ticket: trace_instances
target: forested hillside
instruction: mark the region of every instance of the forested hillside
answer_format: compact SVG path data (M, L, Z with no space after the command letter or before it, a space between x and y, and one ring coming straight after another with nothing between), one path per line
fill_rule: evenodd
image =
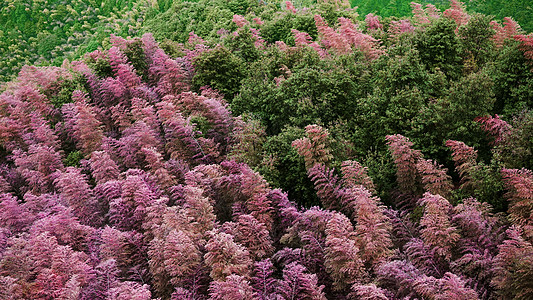
M64 59L77 59L87 52L96 50L111 33L124 37L137 35L150 2L145 0L137 0L133 1L125 0L3 0L0 6L0 82L8 79L17 74L21 67L26 64L61 65Z
M529 0L471 0L465 2L466 7L469 12L476 12L494 16L498 21L506 17L513 17L521 26L525 30L529 32L533 31L533 1ZM402 17L408 16L411 12L411 0L351 0L350 2L353 7L357 7L360 14L365 15L372 13L387 17L391 16ZM424 0L419 2L422 4L432 4L443 10L449 6L449 0Z
M374 14L362 15L342 1L268 3L249 0L201 0L194 2L151 1L142 20L127 21L129 2L115 2L124 14L117 32L106 37L105 18L84 29L101 47L77 53L78 59L62 60L70 54L61 53L61 66L23 66L17 78L2 85L0 100L0 299L198 299L465 299L533 299L533 55L533 39L511 17L501 20L469 11L457 0L441 9L432 5L414 3L408 17L384 17ZM91 1L92 6L106 7L106 2Z
M214 1L210 4L202 1L142 0L5 0L0 7L0 82L9 80L16 76L23 65L27 64L60 66L65 59L72 60L78 59L86 53L95 50L99 47L109 48L109 37L111 33L124 37L140 37L142 32L153 32L157 26L165 26L160 21L163 17L159 14L170 15L167 10L173 6L174 11L179 7L188 11L200 4L206 11L199 14L209 16L205 25L201 16L197 15L200 24L192 22L175 29L184 31L169 33L165 38L186 34L193 26L196 31L202 31L216 22L225 15L212 15L221 7L225 7L227 13L245 14L247 9L255 2L246 0ZM467 1L467 9L471 12L476 12L494 16L495 20L501 22L504 17L513 17L527 33L533 31L533 4L529 1L515 0L503 1L499 0L483 1ZM386 17L395 17L399 18L411 16L411 0L351 0L350 5L357 8L360 19L370 13ZM449 6L448 0L423 0L421 4L433 4L443 11ZM316 4L316 0L299 0L292 3L298 8L307 7ZM270 1L258 1L264 4L271 4L279 9L279 3ZM184 14L185 18L182 22L193 18ZM143 30L145 20L149 25Z

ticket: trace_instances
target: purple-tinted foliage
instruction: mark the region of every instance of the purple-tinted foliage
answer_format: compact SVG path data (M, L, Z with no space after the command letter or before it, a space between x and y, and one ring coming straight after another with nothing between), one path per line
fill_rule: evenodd
M276 299L275 288L277 284L277 280L272 276L275 270L271 260L267 258L258 262L254 263L254 268L253 275L251 279L251 284L257 298L261 300L265 300Z
M319 286L316 275L307 273L305 267L295 262L293 262L285 266L283 270L283 277L278 286L277 291L284 299L315 299L317 300L326 299L323 291L324 286Z
M336 161L330 146L334 141L324 126L308 125L305 137L292 143L304 160L323 207L301 208L291 201L288 194L270 185L257 170L265 170L261 151L267 135L257 121L233 117L224 98L209 86L192 93L193 59L209 49L203 39L192 32L188 44L178 46L185 56L175 59L166 54L151 35L128 40L112 35L110 49L87 54L86 62L73 62L61 68L24 67L17 81L7 84L0 98L0 299L247 299L487 299L532 299L532 178L530 170L501 169L509 207L508 215L493 214L491 207L463 194L480 185L476 150L458 141L447 141L463 184L461 191L455 191L449 174L437 162L426 160L407 138L397 134L386 137L396 166L398 190L387 191L373 182L364 166L354 160ZM296 48L277 42L281 55L291 55L309 46L323 58L352 53L355 47L371 60L382 54L378 41L363 32L351 20L341 17L339 29L330 28L318 14L315 18L320 38L314 43L308 34L294 30ZM78 74L86 80L85 90L72 92L72 102L55 108L51 96L64 91L65 80L76 80ZM245 16L234 18L242 26L235 34L251 29L257 51L265 48L259 32L262 20L250 25ZM416 26L439 17L434 7L414 4ZM508 125L496 117L482 120L497 139L507 136ZM392 21L389 27L392 38L415 29L409 20ZM367 26L370 33L386 37L376 16L367 16ZM446 15L463 23L465 15L456 1ZM385 209L377 195L391 194L397 210ZM280 84L292 75L288 67L281 68L283 74L275 80ZM132 46L143 53L130 60Z

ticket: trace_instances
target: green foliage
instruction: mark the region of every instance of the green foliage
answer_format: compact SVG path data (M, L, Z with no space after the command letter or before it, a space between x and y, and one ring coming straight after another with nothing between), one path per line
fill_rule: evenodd
M280 188L289 194L290 199L294 199L298 203L307 207L318 205L319 203L313 184L307 175L304 160L291 145L294 140L301 138L306 135L303 129L295 127L285 127L280 134L271 136L266 141L263 146L264 152L264 162L259 170L264 177L274 187Z
M72 151L67 155L63 162L65 166L79 167L80 166L80 162L84 157L84 155L79 151Z
M236 36L228 35L224 40L224 46L226 46L230 52L242 59L244 62L249 63L256 61L260 55L260 51L256 48L254 44L255 40L252 35L252 33L247 25L240 30Z
M0 9L0 81L7 80L17 74L20 69L24 64L59 65L66 59L70 60L79 58L87 51L95 50L99 46L112 34L123 36L136 34L142 25L142 17L148 8L148 0L122 1L107 1L103 2L91 0L75 0L71 1L61 0L34 1L26 0L4 0Z
M464 1L469 12L476 12L488 15L493 15L497 21L510 16L521 24L522 28L529 32L533 31L533 2L530 0L491 0L489 1L479 0ZM411 16L411 8L410 4L413 0L350 0L352 7L357 7L358 13L364 16L371 13L385 17L395 16L396 17L402 17ZM424 5L429 4L433 4L442 11L449 8L449 0L419 0L414 2Z
M460 51L459 41L455 33L456 25L454 21L446 18L439 18L416 36L415 41L415 46L419 53L421 59L429 70L440 70L449 77L454 79L459 76L461 69L461 59L459 55Z
M474 120L476 117L490 114L494 104L494 96L492 92L493 82L485 72L470 74L453 83L444 97L430 102L427 106L420 110L419 114L414 121L409 135L425 154L440 161L445 161L448 156L448 150L444 146L445 141L450 139L464 142L480 151L480 155L484 160L488 159L489 151L486 136Z
M229 29L232 23L233 14L244 14L251 7L252 3L247 0L222 1L220 0L213 1L203 0L196 2L180 1L174 3L170 9L147 20L144 24L143 32L149 32L153 34L155 38L161 40L168 39L182 43L187 42L190 32L195 32L196 34L205 38L218 38L217 31L223 28Z
M219 46L203 53L194 59L195 74L192 82L195 89L208 85L220 91L229 102L236 95L240 88L240 82L244 77L245 63L241 58L231 52L225 46Z
M148 73L148 66L144 52L142 48L142 43L140 40L136 40L129 44L123 53L127 56L128 60L133 66L135 70L138 75L143 77L144 80L147 80Z
M466 25L460 27L458 32L459 36L459 40L466 60L471 60L469 63L473 71L477 71L489 61L493 54L494 44L491 39L495 32L490 25L491 17L480 14L474 14Z
M314 123L332 124L339 119L347 120L352 117L355 110L354 100L362 96L365 83L362 79L366 76L364 65L360 64L362 57L357 54L331 61L321 60L315 50L303 48L286 56L276 48L272 48L266 55L250 68L250 75L244 81L239 95L235 98L232 107L237 114L247 111L254 111L264 121L267 127L267 133L278 134L285 125L302 127Z
M51 85L53 87L55 84L55 88L50 88L45 91L43 91L53 106L60 109L64 104L68 103L72 103L72 93L76 90L78 90L86 92L86 81L85 77L79 74L75 74L72 79L67 79L61 78Z
M533 105L533 74L522 53L518 47L519 43L515 41L508 41L506 45L500 50L488 68L488 72L492 78L494 85L493 89L496 99L494 112L505 115L509 117L529 107L530 109Z

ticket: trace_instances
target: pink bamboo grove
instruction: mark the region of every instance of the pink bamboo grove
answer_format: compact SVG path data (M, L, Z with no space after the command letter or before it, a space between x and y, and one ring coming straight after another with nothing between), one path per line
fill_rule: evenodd
M336 171L327 130L317 125L306 126L306 137L293 142L293 146L302 157L322 207L303 208L290 201L287 194L270 186L262 176L238 159L252 138L251 124L232 115L225 100L212 90L190 91L191 60L198 52L211 50L196 38L198 45L181 59L171 59L148 34L134 41L113 37L110 50L90 53L84 61L72 62L70 69L25 67L18 78L0 96L0 299L419 299L531 299L533 276L533 176L530 170L502 169L501 174L509 203L509 219L492 213L489 205L468 197L454 205L449 199L456 189L446 169L423 156L406 137L399 135L387 136L391 157L398 169L394 208L383 206L368 170L355 160L344 161ZM296 47L312 46L323 53L346 53L356 47L371 60L384 54L377 40L365 34L348 19L339 19L339 29L331 29L318 14L315 18L322 45L311 41L307 34L295 31ZM458 141L447 141L463 187L475 186L479 169L476 150ZM86 89L73 91L70 102L57 107L52 100L58 95L62 83L81 79ZM481 120L499 142L509 128L496 118ZM141 45L146 68L138 71L125 50ZM447 14L459 23L467 21L459 5ZM367 17L374 30L382 30L378 20ZM244 28L248 23L237 15L233 20ZM77 163L69 163L75 154L82 158Z

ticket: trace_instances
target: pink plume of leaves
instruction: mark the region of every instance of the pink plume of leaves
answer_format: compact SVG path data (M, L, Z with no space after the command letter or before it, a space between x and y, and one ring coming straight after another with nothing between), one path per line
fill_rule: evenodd
M375 265L387 259L390 255L390 249L392 246L391 232L392 228L389 218L384 213L384 207L379 203L379 198L372 196L369 191L362 187L350 189L353 194L353 202L345 205L353 207L352 212L352 218L355 222L356 243L361 251L360 255L363 260L367 263Z
M0 196L0 228L3 228L13 233L23 232L34 221L35 217L27 208L19 204L17 198L9 194L3 193Z
M309 125L305 127L307 137L296 140L292 142L292 147L296 149L299 154L304 158L307 169L310 169L317 164L326 164L333 158L328 147L329 143L328 136L329 138L329 131L318 125Z
M38 298L51 299L60 297L62 292L69 286L68 282L74 277L82 288L86 286L94 277L93 269L87 263L87 255L82 252L73 251L69 246L59 245L54 237L45 232L35 236L24 235L11 241L10 245L4 252L2 257L3 275L18 278L18 284L29 287L33 285L33 288L26 289L21 295L12 295L27 298Z
M490 23L495 32L492 38L496 47L500 48L503 47L505 41L509 39L513 39L520 31L520 27L518 23L509 17L505 17L504 20L503 27L496 21L491 21Z
M249 24L249 23L243 16L239 15L235 14L237 15L234 15L232 21L240 28L244 27L244 26Z
M521 51L524 52L524 57L531 63L533 63L533 34L525 35L521 34L523 35L518 35L514 36L515 40L521 42L520 47Z
M215 95L204 90L206 96L190 92L181 93L177 98L168 97L167 100L170 101L176 105L183 114L187 113L191 116L199 115L205 117L212 127L208 132L201 132L206 136L214 138L217 143L224 143L226 138L232 130L233 120L227 102L220 98L214 97Z
M210 277L214 280L224 280L229 276L233 274L242 276L247 279L250 278L250 273L253 266L253 262L247 249L241 245L236 243L232 235L221 232L215 230L212 234L211 238L205 247L207 252L204 256L205 263L210 269Z
M253 17L253 21L258 25L262 25L264 24L264 20L263 22L259 17L255 17L254 19Z
M183 91L187 91L190 87L185 72L178 62L170 58L163 50L158 47L157 43L151 34L145 34L142 38L144 52L149 62L149 68L150 80L157 86L156 90L160 96L171 94L178 94Z
M415 20L418 24L425 24L430 23L429 19L426 14L425 10L423 9L421 4L413 2L410 3L412 10L413 16Z
M417 170L420 175L422 183L426 191L431 193L435 195L440 195L444 197L448 197L451 193L453 188L451 177L447 174L447 170L440 165L433 161L424 159L420 159L416 165Z
M38 145L30 145L27 152L18 149L13 152L13 159L17 167L17 171L25 179L28 184L28 188L35 193L42 193L51 190L52 186L54 172L63 169L63 165L60 154L53 148L36 144Z
M415 28L411 23L409 20L404 19L404 20L395 21L391 21L390 27L389 27L388 31L390 39L394 41L398 39L401 34L414 32Z
M156 238L150 242L150 248L148 252L150 259L149 263L151 272L155 278L156 283L153 285L158 289L161 294L169 293L171 289L167 291L168 287L164 283L169 283L174 287L186 287L190 282L190 278L194 277L200 267L202 259L202 254L192 239L183 231L178 230L172 230L162 239Z
M492 283L497 289L500 296L510 299L527 299L533 296L533 288L531 284L533 277L533 247L530 241L527 241L522 237L520 227L513 226L506 231L508 238L499 247L499 252L496 258L495 274Z
M234 236L236 242L246 247L250 253L253 260L256 260L272 256L274 252L274 248L270 237L269 232L264 224L258 221L251 215L248 214L238 215L236 222L227 222L223 225L223 229L228 233Z
M126 179L122 183L122 190L120 198L116 198L109 204L110 208L109 215L111 223L115 225L118 229L122 229L126 230L131 229L136 229L141 230L146 212L146 208L154 201L158 198L158 192L152 188L150 183L141 175L132 174L126 176Z
M506 197L510 202L508 213L509 211L511 221L516 225L521 227L524 235L529 241L533 241L533 172L526 169L502 169L501 172L503 180L507 190Z
M216 300L220 300L257 299L254 295L253 289L248 280L244 276L233 274L228 276L225 280L218 280L211 282L209 289L210 299Z
M374 30L378 30L383 29L383 25L380 23L379 18L379 17L371 13L370 13L366 15L365 20L366 24L368 29Z
M29 230L30 234L35 236L46 232L55 237L60 245L69 245L74 251L87 251L92 236L96 234L96 230L93 227L81 224L77 217L74 214L72 209L60 205L56 205L48 212L38 214L36 219Z
M374 284L368 284L354 283L351 288L352 292L350 295L352 299L371 300L384 300L391 299L386 295L388 294L385 290L378 287Z
M100 184L113 180L117 180L120 174L118 166L108 153L104 151L94 151L91 155L90 162L90 166L92 171L92 175L96 182Z
M375 186L372 178L367 175L368 168L362 166L359 162L350 160L342 162L341 173L342 171L342 182L343 186L348 187L355 187L361 185L369 191L375 194Z
M494 117L490 116L478 117L474 120L481 124L482 129L492 136L494 139L493 144L496 145L500 144L506 137L510 132L512 130L512 126L510 124L503 120L496 114Z
M316 26L318 31L321 36L321 43L326 47L324 48L330 49L339 54L346 54L351 53L352 50L350 46L350 42L341 34L337 33L333 28L329 27L324 19L319 15L314 16Z
M297 12L297 11L292 2L290 1L285 1L285 5L287 10L294 14L298 13Z
M79 91L74 91L72 97L75 102L76 110L77 114L73 118L74 123L73 127L75 139L78 141L78 146L87 157L94 151L100 150L103 137L102 124L96 117L96 115L93 111L92 107L88 105L87 95Z
M144 155L149 168L150 168L150 173L155 176L155 178L158 183L162 188L167 189L176 184L176 178L170 173L165 164L164 159L162 155L156 148L152 147L144 147L140 150Z
M265 225L267 230L272 229L273 219L273 211L271 202L268 196L269 189L267 183L259 173L255 172L246 166L242 169L241 184L242 193L245 198L244 204L247 210L257 220Z
M35 111L30 113L29 114L30 120L23 133L22 134L22 138L26 144L39 144L50 147L58 151L60 143L58 137L50 127L47 121L40 115Z
M386 137L390 152L397 167L397 181L400 189L405 193L416 193L418 189L417 182L417 163L423 157L420 151L412 149L413 143L408 140L410 139L398 134L396 135L389 135Z
M284 252L289 256L281 255L284 251L276 253L273 257L280 256L285 264L292 262L297 262L306 267L308 271L317 275L320 280L329 280L330 277L325 266L326 233L327 223L332 216L333 212L327 210L323 210L316 207L313 207L300 214L299 218L294 222L292 226L287 229L286 234L281 238L280 243L300 246L298 252Z
M371 60L376 59L380 56L384 54L384 50L380 49L380 41L376 39L369 35L363 33L353 24L351 20L346 18L341 17L338 19L340 24L339 31L351 45L360 50L364 54L366 58Z
M451 4L450 8L444 11L443 15L448 18L454 20L457 25L457 29L458 28L463 25L464 25L469 21L470 17L466 12L464 7L464 3L460 2L456 0L450 0Z
M434 19L438 19L441 15L441 13L439 9L434 6L436 5L430 4L426 4L426 9L425 9L428 16L429 17Z
M461 187L463 188L471 186L476 186L478 183L474 179L474 173L478 170L477 157L477 151L460 141L448 140L445 145L452 150L452 158L455 163L456 169L461 177L462 185Z
M308 33L299 31L295 29L291 29L291 31L294 36L296 47L304 47L308 46L314 49L319 55L322 59L328 55L327 51L322 48L317 42L313 41L311 36ZM276 45L281 49L279 50L286 51L293 48L288 47L284 42L280 41L276 41Z
M151 300L152 297L149 286L146 284L141 284L137 282L131 281L125 281L117 284L117 286L110 289L109 292L109 298L107 299L114 300L126 300L130 299L143 300Z
M452 256L452 250L460 237L458 229L451 224L450 212L452 208L451 204L444 198L438 195L434 195L427 192L420 201L420 204L424 205L424 214L420 220L421 230L421 235L425 243L435 248L438 255L449 261Z
M315 274L308 274L305 267L295 262L286 265L283 271L283 277L280 281L277 290L278 294L285 299L308 299L325 300L326 298L323 291L324 285L318 286L318 280Z
M334 280L333 285L336 290L342 290L347 286L351 285L358 281L363 280L366 274L357 240L357 235L349 219L341 213L335 213L327 223L325 234L326 232L325 264L326 268Z
M431 4L427 4L425 10L421 4L415 2L411 2L410 4L412 9L413 17L416 23L417 23L421 25L430 23L432 19L436 19L440 17L440 13L439 11L435 6Z
M316 164L308 170L308 175L311 180L314 184L317 194L323 206L328 209L340 209L341 207L340 199L341 199L343 192L342 188L339 182L338 178L334 173L334 169L330 169L325 166L321 164Z
M113 45L108 51L108 57L111 67L115 73L117 79L125 85L126 87L131 88L139 86L141 83L141 78L136 74L134 69L132 65L128 61L124 53L117 47Z
M261 300L276 299L277 295L275 292L277 281L273 276L275 269L271 260L268 258L254 263L254 270L253 275L251 279L251 284L256 296Z
M166 146L166 151L172 159L178 159L185 160L192 163L209 163L215 161L220 155L217 144L212 139L208 139L201 137L196 137L201 133L196 130L195 126L191 121L191 117L185 118L173 104L168 102L160 102L158 106L158 115L162 123L164 132L164 139Z

